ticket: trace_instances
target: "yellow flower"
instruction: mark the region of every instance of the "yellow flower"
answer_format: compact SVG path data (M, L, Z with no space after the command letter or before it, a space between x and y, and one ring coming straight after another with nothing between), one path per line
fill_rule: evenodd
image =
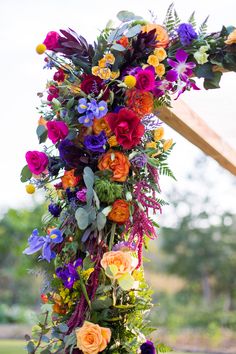
M157 56L157 57L160 62L164 60L167 56L167 54L164 48L160 47L161 48L156 48L154 52L154 55Z
M225 40L225 44L230 45L234 44L235 42L236 44L236 29L234 29L229 35L226 41Z
M105 59L107 63L112 64L114 64L115 60L115 58L113 54L111 53L107 53L109 54L104 55L104 59Z
M159 61L157 56L155 55L149 55L147 62L148 64L153 66L155 67L159 65Z
M159 128L154 131L154 138L155 142L156 142L162 139L164 135L164 128L162 127Z
M169 139L165 141L163 145L163 150L166 151L170 149L172 147L173 143L173 139Z
M98 76L98 74L100 70L99 66L96 66L92 67L92 73L94 76Z
M111 79L114 80L120 76L120 71L119 70L115 72L111 72Z
M98 61L98 66L101 68L106 68L106 63L107 63L105 58L103 58Z
M201 52L200 50L194 53L194 57L196 60L198 64L202 65L208 62L208 56L210 55L204 52Z
M110 147L113 147L118 145L118 143L115 135L113 136L112 136L108 139L108 143Z
M101 68L99 71L97 77L98 75L101 79L106 80L110 79L111 75L111 70L108 68Z
M149 148L154 148L155 150L156 146L156 142L155 141L151 141L151 142L146 143L146 149Z
M34 194L35 190L36 190L34 185L33 184L29 184L25 186L26 192L29 194Z
M82 274L84 279L87 281L92 273L94 272L94 268L90 268L84 271L83 272Z
M43 44L38 44L36 47L36 52L41 55L42 54L47 50L46 46Z
M69 88L71 92L76 94L80 92L81 91L80 87L76 84L72 84L74 85L69 86Z
M125 75L124 81L125 85L129 88L131 88L135 87L136 83L136 78L132 75L127 75L126 77Z
M165 66L163 64L159 64L159 65L155 67L155 71L158 76L161 77L165 74Z

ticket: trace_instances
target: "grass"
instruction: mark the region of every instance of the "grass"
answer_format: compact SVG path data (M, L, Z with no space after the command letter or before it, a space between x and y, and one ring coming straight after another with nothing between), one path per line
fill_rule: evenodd
M20 340L0 340L0 354L26 354L26 351L23 349L25 345L25 342Z

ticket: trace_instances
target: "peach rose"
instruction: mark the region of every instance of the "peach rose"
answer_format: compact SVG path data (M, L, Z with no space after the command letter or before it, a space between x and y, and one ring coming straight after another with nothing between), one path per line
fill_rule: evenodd
M155 29L156 31L156 40L158 41L156 45L156 47L160 47L165 48L168 46L169 42L169 37L167 32L163 26L156 24L148 24L142 27L142 32L147 33Z
M106 136L110 136L112 132L111 131L110 127L107 121L106 116L103 117L98 119L95 118L93 122L93 132L98 135L102 131L104 130L106 134Z
M111 170L113 173L112 179L113 181L122 182L126 181L129 171L130 163L128 159L122 152L109 150L106 154L103 155L99 161L98 166L99 170Z
M130 215L129 208L129 203L124 200L120 199L119 199L115 201L112 206L112 209L108 215L108 219L121 225L122 224L123 224L128 220Z
M132 258L129 252L117 251L110 251L105 253L104 253L103 257L101 261L101 264L105 271L108 267L109 266L114 266L118 269L117 270L113 277L111 274L107 274L108 277L114 279L118 279L127 273L131 273L134 269L134 265L132 263Z
M86 321L85 321L82 327L75 330L76 334L77 342L77 346L83 353L84 354L97 354L105 349L110 341L111 337L111 331L109 328L101 327L99 325Z
M225 40L225 44L230 45L235 44L236 42L236 29L234 29L229 35L226 41Z

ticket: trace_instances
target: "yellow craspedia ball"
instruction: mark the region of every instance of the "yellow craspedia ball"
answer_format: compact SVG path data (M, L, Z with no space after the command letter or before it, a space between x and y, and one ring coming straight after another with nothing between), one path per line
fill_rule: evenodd
M29 184L25 186L26 192L29 194L33 194L35 191L35 186L33 184Z
M136 78L132 75L127 75L126 77L125 75L124 81L125 85L129 88L131 88L135 87L136 83Z
M42 54L46 51L47 47L43 44L38 44L36 47L36 52L41 55Z

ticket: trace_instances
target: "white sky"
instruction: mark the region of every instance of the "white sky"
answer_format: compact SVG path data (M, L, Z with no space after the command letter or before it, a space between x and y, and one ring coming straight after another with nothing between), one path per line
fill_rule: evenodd
M1 124L0 135L0 157L1 161L0 186L0 209L4 209L9 206L14 207L29 204L31 196L26 195L24 185L19 182L20 169L25 165L24 155L27 150L39 149L35 131L37 124L38 116L35 108L39 103L36 93L44 89L46 79L51 77L52 72L43 70L43 57L36 55L35 46L44 40L46 33L52 30L70 27L92 41L110 18L114 19L119 10L130 10L149 19L148 9L153 10L158 16L161 23L170 1L138 0L101 1L91 0L86 1L76 0L34 0L0 0L0 66L1 70L0 79ZM235 101L236 75L231 73L224 75L222 82L222 90L191 92L183 96L184 100L188 103L219 133L231 144L236 147L236 108ZM222 25L236 25L236 0L226 0L222 3L214 0L200 0L196 1L182 0L175 0L175 6L182 20L186 21L193 10L196 10L196 17L199 24L210 14L209 31L218 31ZM177 144L171 159L171 165L177 176L179 189L183 189L185 185L184 175L193 168L193 158L198 155L198 149L187 142L177 134L167 129L169 137L173 136ZM222 197L227 208L234 205L235 200L229 174L225 173L220 178L216 172L216 164L212 162L212 169L210 173L214 178L213 188L215 195L219 195L219 203L222 203ZM169 188L172 182L168 182L164 179L162 183L162 190Z

